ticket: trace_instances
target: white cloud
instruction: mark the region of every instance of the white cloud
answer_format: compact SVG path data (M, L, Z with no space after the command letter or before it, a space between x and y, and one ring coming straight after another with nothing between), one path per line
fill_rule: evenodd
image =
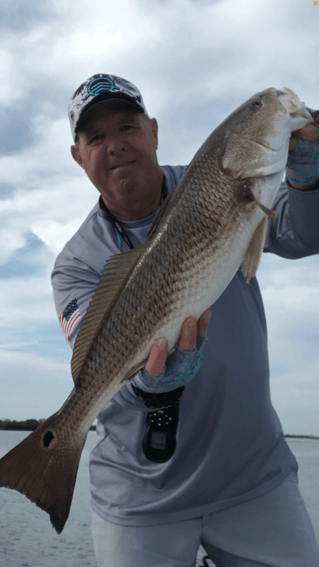
M272 254L264 254L262 260L260 269L257 275L264 303L267 321L270 353L271 362L277 367L285 368L298 365L300 371L308 363L312 364L317 351L316 347L318 332L319 308L319 264L317 256L295 260L288 260L280 258Z
M98 192L87 179L85 174L71 157L70 146L72 142L69 130L69 125L66 119L53 120L41 113L34 119L34 133L39 141L36 145L25 149L21 154L2 157L0 161L0 183L4 184L8 183L16 188L11 198L0 200L0 239L2 244L0 252L0 262L4 263L13 252L26 244L26 234L31 231L37 236L57 255L67 241L79 227L98 200Z
M71 378L70 365L66 363L56 362L52 357L51 361L48 357L45 358L35 354L27 352L23 352L18 350L9 350L0 346L0 356L4 371L9 367L11 372L14 371L24 372L39 374L45 376L46 380L51 381L53 379L70 381Z
M27 234L31 232L39 238L48 248L47 260L52 261L52 253L56 256L62 249L64 245L76 231L94 206L98 199L98 191L85 179L84 174L80 177L67 177L63 180L59 179L55 182L51 178L44 181L42 189L26 190L18 189L13 198L0 202L0 238L2 246L0 252L0 262L5 263L13 252L25 246L27 242Z
M0 298L1 312L0 329L6 331L11 328L23 326L27 333L27 323L39 324L56 319L56 314L52 298L52 289L50 283L49 274L41 275L42 276L13 278L0 280Z
M21 85L19 85L18 76L12 77L12 70L15 65L15 58L13 54L8 47L2 46L4 47L0 47L1 74L2 76L2 87L0 91L0 104L3 106L9 106L23 96L23 90Z

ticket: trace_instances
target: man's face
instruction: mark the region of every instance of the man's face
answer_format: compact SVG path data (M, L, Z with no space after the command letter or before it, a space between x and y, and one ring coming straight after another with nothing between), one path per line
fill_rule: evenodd
M162 173L156 155L158 126L155 118L147 122L141 113L135 114L121 106L114 110L115 106L109 103L104 103L92 108L85 117L80 132L80 144L71 147L71 151L74 158L85 171L92 182L100 192L106 205L117 213L119 219L125 220L125 211L131 204L132 210L143 207L143 201L147 196L154 199L160 189L162 180Z

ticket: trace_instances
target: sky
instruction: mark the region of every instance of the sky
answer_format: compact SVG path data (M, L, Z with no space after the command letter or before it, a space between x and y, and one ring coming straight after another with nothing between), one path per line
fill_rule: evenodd
M0 114L0 419L46 418L59 409L72 389L70 366L72 352L61 331L55 309L50 278L56 257L96 204L99 194L70 154L72 141L67 111L70 98L81 83L95 73L109 73L128 79L140 89L149 115L157 118L159 125L159 164L187 165L208 135L234 110L252 95L266 88L290 87L309 108L319 109L319 61L318 36L319 6L310 0L151 0L83 1L59 0L0 0L0 61L1 67ZM286 434L319 434L319 352L317 347L319 326L319 256L291 261L269 254L263 254L257 277L262 293L267 318L272 400Z

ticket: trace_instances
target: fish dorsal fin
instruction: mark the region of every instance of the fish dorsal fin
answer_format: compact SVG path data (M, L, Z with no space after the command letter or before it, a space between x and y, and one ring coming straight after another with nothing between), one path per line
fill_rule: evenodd
M85 360L99 330L102 323L108 316L115 303L122 292L129 278L141 256L147 248L146 243L125 253L112 256L105 264L102 275L95 294L93 297L85 314L84 320L76 338L71 363L71 367L72 377L76 385Z
M176 185L163 202L159 209L147 234L147 240L149 240L154 234L155 233L158 226L170 202L172 196L177 185Z
M246 279L246 283L249 283L251 277L255 276L260 262L264 246L266 236L267 224L268 220L267 217L264 217L259 224L255 230L249 244L244 257L241 267L243 273Z

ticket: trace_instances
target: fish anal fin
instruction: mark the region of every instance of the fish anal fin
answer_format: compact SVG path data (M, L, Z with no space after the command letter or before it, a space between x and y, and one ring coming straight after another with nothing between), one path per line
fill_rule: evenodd
M172 191L171 191L163 202L159 209L157 214L154 219L152 224L147 234L147 240L151 240L149 239L154 235L159 224L164 214L165 213L170 202L176 186L175 186Z
M61 533L69 515L80 458L86 438L86 434L75 444L62 444L57 437L54 426L58 414L54 414L43 423L20 443L0 459L0 486L16 490L27 497L30 501L49 514L51 522L57 533Z
M113 307L123 290L130 276L143 253L147 249L148 243L124 253L112 256L105 264L99 284L86 312L75 342L71 364L71 370L73 379L76 386L82 368L89 351L101 326L105 321L109 315Z
M246 282L249 283L250 279L256 275L261 258L264 246L266 235L268 218L264 217L258 225L254 232L247 249L243 260L241 266L242 271L246 279Z

